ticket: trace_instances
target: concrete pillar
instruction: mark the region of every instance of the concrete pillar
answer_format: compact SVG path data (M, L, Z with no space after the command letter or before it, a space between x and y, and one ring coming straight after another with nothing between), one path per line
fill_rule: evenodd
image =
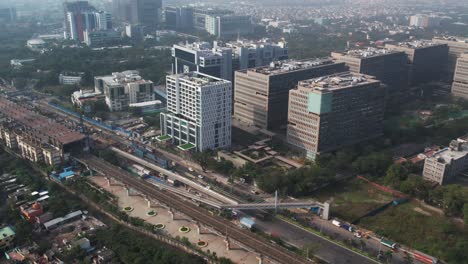
M127 192L127 196L130 196L130 188L126 186L123 188L125 188Z
M145 199L147 202L147 207L150 208L151 208L151 200L149 198L145 197Z
M330 203L328 202L326 202L323 204L322 219L328 220L329 219Z
M111 179L108 177L106 177L107 185L110 186L111 186Z
M198 222L196 222L197 231L198 235L201 235L202 234L201 229L200 223Z
M260 255L256 257L258 261L258 264L263 264L263 259L262 255Z
M226 244L226 250L229 251L231 250L230 245L230 244L228 236L226 236L224 241Z
M174 213L170 207L169 212L170 216L171 214L171 220L175 221L174 220Z

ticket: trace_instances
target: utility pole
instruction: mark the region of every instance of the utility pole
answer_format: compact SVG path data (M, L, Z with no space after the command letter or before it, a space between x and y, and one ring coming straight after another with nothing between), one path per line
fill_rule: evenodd
M275 214L277 214L277 204L278 196L278 192L276 189L275 194Z

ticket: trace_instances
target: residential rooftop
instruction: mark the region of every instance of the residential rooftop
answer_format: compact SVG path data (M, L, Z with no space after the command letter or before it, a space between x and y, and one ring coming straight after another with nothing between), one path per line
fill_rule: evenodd
M259 73L266 75L277 75L295 71L305 70L307 69L319 67L326 65L334 64L335 62L329 57L322 58L303 60L288 60L278 61L270 63L270 65L253 68L242 71L244 72L249 71Z
M22 130L28 133L34 132L34 136L41 139L42 143L47 143L51 138L64 145L82 140L85 136L82 134L72 130L63 125L58 123L27 108L14 102L7 100L6 98L0 97L0 116L4 116L10 119L24 128Z
M204 86L217 83L230 83L230 81L225 80L218 78L205 74L198 72L189 72L187 73L182 73L168 76L168 78L178 78L195 84L199 86Z
M330 91L344 89L360 85L379 82L379 81L375 79L372 76L355 73L349 72L340 73L321 77L302 81L298 83L298 89L304 89L322 91Z
M15 231L9 226L7 226L3 228L0 228L0 239L7 238L5 237L10 237L15 235Z

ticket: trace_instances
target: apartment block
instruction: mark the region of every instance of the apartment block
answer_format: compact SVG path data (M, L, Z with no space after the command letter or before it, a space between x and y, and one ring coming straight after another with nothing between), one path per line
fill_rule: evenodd
M126 71L113 73L112 75L95 77L95 92L104 94L106 103L110 110L111 111L120 111L128 108L130 104L152 101L155 100L153 81L145 80L140 76L138 71Z
M452 93L454 96L463 98L468 100L468 53L464 54L462 54L460 58L457 60L456 68L454 76L454 80L452 84Z
M161 114L161 127L162 135L161 139L169 140L183 150L187 150L192 148L198 151L203 151L209 149L222 149L229 148L231 144L231 117L232 89L231 82L198 72L190 72L167 76L166 79L167 101L167 112Z
M412 86L416 86L425 83L442 80L444 71L447 66L448 56L448 48L447 44L439 44L426 40L417 40L419 41L405 42L394 44L386 44L385 48L396 51L402 51L406 53L408 57L409 75L409 84Z
M460 138L451 142L449 147L442 149L437 152L431 157L425 159L423 174L423 178L430 181L435 182L442 185L456 178L459 174L468 169L468 137L463 137L465 138Z
M408 85L408 80L407 55L402 51L395 51L386 49L370 48L365 49L357 49L344 52L332 52L330 56L339 62L345 62L351 72L364 74L374 76L384 84L388 86L388 93L392 96L403 93L406 89Z
M44 163L51 166L55 166L63 161L68 159L71 153L81 152L86 147L85 136L62 125L33 111L30 106L22 105L8 100L0 96L0 142L4 144L9 148L17 150L24 158L33 162Z
M246 124L265 129L273 129L286 126L287 122L288 100L289 90L293 89L299 81L346 71L347 68L343 62L335 62L330 58L320 58L322 59L301 60L303 61L290 60L274 62L267 66L243 70L235 72L234 111L234 118Z
M304 151L309 159L314 159L322 153L336 150L343 147L383 135L383 124L385 104L385 87L372 76L348 72L331 75L302 81L300 81L296 89L289 90L289 101L287 135L288 143Z
M439 44L444 44L448 45L449 51L447 66L445 71L445 79L448 81L452 81L454 76L456 66L458 58L460 58L463 53L468 53L468 38L450 37L437 37L432 39L433 42Z

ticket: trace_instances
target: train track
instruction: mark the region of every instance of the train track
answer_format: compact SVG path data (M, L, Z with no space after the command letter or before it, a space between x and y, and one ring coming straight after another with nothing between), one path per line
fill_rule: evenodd
M161 202L174 209L179 211L197 221L213 228L219 232L226 235L226 231L229 237L241 243L247 247L256 250L256 252L276 262L285 264L306 263L312 263L304 258L277 245L273 244L249 231L241 229L231 222L224 219L218 216L211 215L204 209L199 207L195 207L183 200L175 194L158 190L151 184L133 176L127 172L94 156L87 156L78 159L83 163L86 164L89 168L104 174L108 177L112 177L118 180L124 184L148 196Z

